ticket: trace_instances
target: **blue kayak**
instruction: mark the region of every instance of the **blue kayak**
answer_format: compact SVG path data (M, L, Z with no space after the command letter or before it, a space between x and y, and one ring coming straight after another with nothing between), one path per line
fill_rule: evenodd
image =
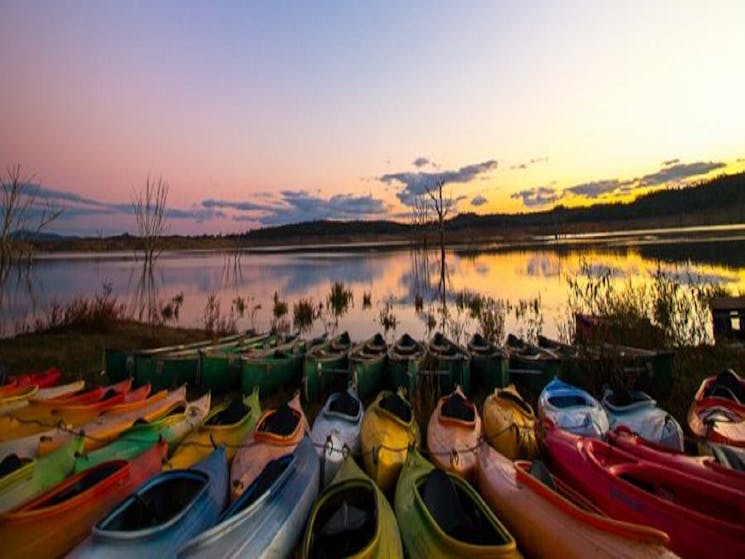
M289 557L303 533L306 520L319 490L320 466L318 455L309 437L305 436L294 452L269 462L255 480L225 512L217 525L204 532L185 545L178 553L179 557L229 558L242 557Z
M586 391L557 379L555 379L546 385L539 397L538 403L539 417L550 419L557 427L581 436L601 438L609 431L609 421L605 411L597 400Z
M228 468L225 450L221 445L206 458L189 470L173 470L160 473L143 484L94 527L91 534L69 557L80 558L116 558L173 557L181 546L196 535L215 524L228 501Z

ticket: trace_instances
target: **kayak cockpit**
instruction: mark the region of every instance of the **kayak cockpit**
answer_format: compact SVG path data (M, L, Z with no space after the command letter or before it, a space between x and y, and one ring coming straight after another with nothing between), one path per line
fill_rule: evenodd
M456 393L447 397L441 408L441 413L443 417L455 419L470 423L475 422L475 411L473 405L468 402L462 395Z

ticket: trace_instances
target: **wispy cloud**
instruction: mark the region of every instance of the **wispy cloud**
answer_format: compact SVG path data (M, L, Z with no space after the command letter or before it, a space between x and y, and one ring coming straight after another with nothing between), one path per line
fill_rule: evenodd
M529 161L511 165L509 168L511 170L525 170L534 165L540 163L547 162L549 159L547 155L543 157L539 157L530 159Z
M433 165L433 161L432 163L428 158L419 156L412 163L415 167L420 168L429 165Z
M608 179L606 180L602 180L579 184L564 189L564 193L567 193L592 199L598 198L604 195L615 191L625 184L627 184L617 179Z
M662 165L665 166L669 166L680 162L681 161L677 158L675 158L663 162Z
M483 195L479 194L472 198L470 202L472 206L478 207L483 205L487 203L487 200Z
M701 161L687 164L679 163L665 167L654 173L643 176L638 182L640 187L654 186L685 179L692 177L704 175L714 170L723 168L727 165L723 162L705 162Z
M564 195L552 187L544 186L538 186L518 192L512 194L510 198L520 200L527 207L536 207L545 206L554 203Z
M399 184L404 186L396 195L403 205L413 205L414 199L440 183L445 184L464 184L470 182L478 177L496 169L498 165L498 161L493 159L479 163L464 166L456 170L450 170L427 172L420 171L391 173L380 176L378 180L387 184Z

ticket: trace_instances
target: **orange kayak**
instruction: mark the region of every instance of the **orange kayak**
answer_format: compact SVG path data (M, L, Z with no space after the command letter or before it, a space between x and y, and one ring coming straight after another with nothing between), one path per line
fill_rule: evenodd
M29 399L33 397L39 389L37 386L16 386L9 393L0 399L0 414L8 414L17 412L19 408L21 409L29 405Z
M544 470L545 482L530 473L531 463L526 461L512 462L488 445L482 445L479 451L478 487L482 496L517 540L518 548L528 556L536 558L570 557L577 558L629 558L677 557L666 548L670 541L667 534L657 529L611 519Z
M150 422L166 415L175 409L186 405L186 388L182 387L170 392L164 390L141 402L132 409L133 404L123 404L120 409L112 409L76 429L85 434L85 451L90 452L107 444L115 439L138 420ZM38 455L43 456L56 449L74 435L72 430L66 431L57 429L45 434L40 438L38 448Z
M273 409L268 410L260 417L252 434L247 442L246 446L239 449L236 454L231 467L231 498L234 500L242 494L245 488L249 487L269 462L293 452L305 434L311 432L308 423L300 403L300 395L298 391L288 403Z
M476 453L482 430L480 417L473 403L465 397L459 386L454 392L440 399L429 421L427 431L427 443L430 453L429 457L436 466L442 469L457 474L471 482L475 476L475 470L478 464Z
M538 455L538 449L535 434L535 415L532 407L521 396L513 384L503 389L498 388L485 399L483 407L483 425L484 437L490 445L509 459L514 460L518 458L532 459Z
M3 558L8 559L15 558L24 559L38 557L59 557L67 553L87 537L93 525L141 484L159 471L166 456L168 444L163 440L130 461L118 460L106 462L72 476L26 504L8 513L0 515L0 539L3 543Z

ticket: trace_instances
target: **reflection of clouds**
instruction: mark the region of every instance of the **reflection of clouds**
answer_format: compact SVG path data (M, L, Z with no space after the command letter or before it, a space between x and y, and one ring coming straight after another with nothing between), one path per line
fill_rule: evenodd
M528 276L549 277L557 277L561 275L561 266L559 261L554 257L550 255L535 255L537 256L530 257L526 263L525 272Z
M489 273L489 267L485 265L481 264L477 265L476 264L475 270L477 274L481 275L485 275Z

